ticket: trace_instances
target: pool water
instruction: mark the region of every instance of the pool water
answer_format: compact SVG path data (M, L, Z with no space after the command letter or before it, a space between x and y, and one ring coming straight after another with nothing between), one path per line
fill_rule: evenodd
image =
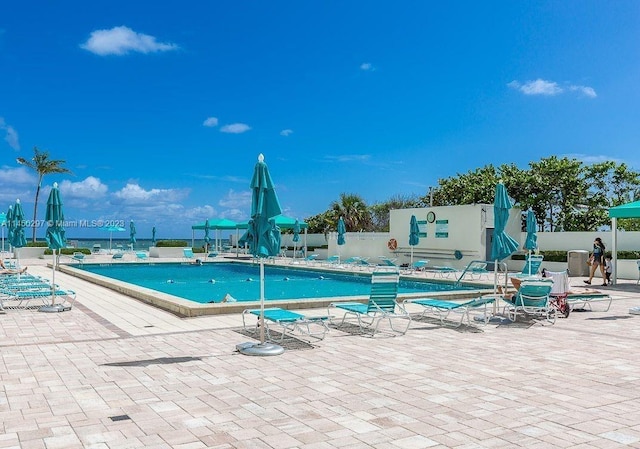
M184 298L199 303L221 302L228 293L237 301L254 301L260 299L259 265L233 263L207 263L200 265L164 263L158 264L136 264L95 265L87 264L79 268L89 272ZM265 265L265 300L297 299L368 295L370 291L370 276L366 274L323 272L286 267ZM462 290L466 288L449 284L400 280L399 293L426 293L440 291Z

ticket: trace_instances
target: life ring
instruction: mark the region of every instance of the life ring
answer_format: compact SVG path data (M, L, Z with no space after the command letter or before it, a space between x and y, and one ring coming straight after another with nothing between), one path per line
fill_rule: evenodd
M394 251L397 249L398 245L397 240L393 238L392 238L388 241L387 245L390 250Z

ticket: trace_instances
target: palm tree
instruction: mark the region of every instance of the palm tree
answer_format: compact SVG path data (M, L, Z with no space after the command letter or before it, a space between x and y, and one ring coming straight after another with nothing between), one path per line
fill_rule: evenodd
M347 232L366 231L370 231L372 227L372 223L371 214L368 207L363 199L359 195L342 193L339 200L332 203L331 208L336 218L335 219L337 223L338 217L342 216L344 221Z
M48 152L42 152L36 147L34 147L34 156L30 161L20 157L15 160L20 164L24 165L32 169L38 173L38 183L35 197L34 210L32 229L32 241L36 242L37 209L39 196L43 177L48 174L57 173L71 173L71 171L61 165L66 162L63 160L50 160Z

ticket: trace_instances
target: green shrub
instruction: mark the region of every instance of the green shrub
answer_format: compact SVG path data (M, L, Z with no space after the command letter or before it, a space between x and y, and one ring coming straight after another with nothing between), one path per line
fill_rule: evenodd
M156 247L189 247L188 242L183 240L161 240L156 243Z
M63 248L61 249L56 251L56 254L68 255L72 255L77 252L80 252L86 255L90 255L92 251L88 248ZM46 255L52 255L52 250L50 249L46 249L44 253Z
M28 242L26 246L27 247L46 247L49 245L45 242L47 241L38 241L34 242Z

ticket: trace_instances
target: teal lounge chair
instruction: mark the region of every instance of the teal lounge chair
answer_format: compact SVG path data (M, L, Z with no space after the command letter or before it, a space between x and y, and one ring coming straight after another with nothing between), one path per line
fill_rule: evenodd
M513 274L513 273L509 276L519 277L519 278L531 276L535 276L539 273L540 267L543 261L544 257L541 255L532 255L526 258L524 266L521 272Z
M468 325L472 324L469 314L470 311L476 309L483 309L483 321L486 325L491 318L491 314L488 309L488 305L495 302L494 296L487 296L473 299L462 303L457 302L426 298L422 299L410 299L405 302L415 304L425 307L421 316L425 316L430 313L435 314L440 320L443 325L446 325L446 320L451 312L461 313L461 318L459 322L455 327L459 327L463 324L465 317Z
M148 259L148 256L146 252L139 251L137 252L136 253L136 260L142 261Z
M324 338L329 329L326 323L328 316L312 317L308 317L299 313L279 308L264 308L264 314L266 337L268 341L274 341L271 331L271 325L275 325L279 326L280 332L280 337L278 341L282 342L285 336L292 337L298 339L304 339L308 337L320 340ZM259 317L254 330L257 334L259 330L259 320L261 309L247 309L242 312L243 328L247 331L252 331L247 326L245 316L252 315Z
M340 262L340 256L338 255L332 255L325 260L325 264L328 265L332 266L333 265L338 265Z
M411 324L411 318L405 307L397 302L397 298L399 279L399 272L397 268L387 267L380 267L371 274L371 292L367 303L351 302L344 302L332 303L328 306L329 316L332 309L338 309L345 312L338 327L343 326L348 319L354 319L362 332L372 331L372 335L377 334L381 320L388 320L391 332L399 334L405 334ZM405 326L396 327L394 323L399 321L406 322Z
M195 257L194 253L192 248L183 248L183 258L186 260L193 260Z
M315 262L318 257L318 254L316 253L312 254L310 254L302 260L307 264L311 264L313 262Z
M124 253L125 252L119 251L112 255L112 259L123 259Z
M525 316L532 316L538 318L543 318L553 324L556 319L556 311L550 302L550 296L553 285L553 282L541 281L534 281L524 280L518 290L511 298L503 297L503 299L506 303L504 312L510 320L516 322L518 315Z
M81 252L74 252L72 256L73 261L82 264L85 260L85 254Z
M390 258L382 256L380 258L380 265L388 267L398 267L398 265L396 263L397 259L395 258Z

